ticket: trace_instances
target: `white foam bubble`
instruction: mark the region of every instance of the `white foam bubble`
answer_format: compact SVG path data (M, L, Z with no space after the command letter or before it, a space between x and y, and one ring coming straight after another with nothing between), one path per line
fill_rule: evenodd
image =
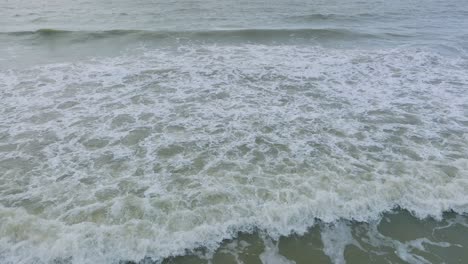
M264 240L265 248L264 252L261 253L259 257L262 263L263 264L295 264L296 262L289 260L285 257L279 254L278 244L273 243L272 241L267 239L268 240Z
M324 245L324 253L331 258L332 263L337 264L345 264L346 262L344 256L345 249L349 245L354 245L360 248L359 244L352 236L350 227L343 221L339 221L331 225L327 225L322 229L321 235L322 241Z

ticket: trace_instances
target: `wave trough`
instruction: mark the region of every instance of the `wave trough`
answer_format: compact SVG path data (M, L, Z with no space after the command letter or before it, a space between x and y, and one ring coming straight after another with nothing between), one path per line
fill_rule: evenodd
M391 35L386 33L378 34L374 34L352 30L336 28L269 28L227 29L174 31L166 30L153 31L149 30L120 29L97 31L78 31L55 29L44 28L31 31L0 32L0 35L15 37L25 37L47 39L69 39L71 42L98 39L131 37L135 40L158 40L168 38L178 38L205 41L211 40L240 39L252 41L266 40L279 41L289 39L312 39L317 38L331 40L341 39L343 40L372 39L383 39Z

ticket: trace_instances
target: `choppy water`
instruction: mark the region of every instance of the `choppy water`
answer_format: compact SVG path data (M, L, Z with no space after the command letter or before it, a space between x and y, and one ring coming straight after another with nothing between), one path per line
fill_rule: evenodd
M0 263L160 263L468 263L468 66L468 3L463 0L435 1L148 1L15 1L0 1Z

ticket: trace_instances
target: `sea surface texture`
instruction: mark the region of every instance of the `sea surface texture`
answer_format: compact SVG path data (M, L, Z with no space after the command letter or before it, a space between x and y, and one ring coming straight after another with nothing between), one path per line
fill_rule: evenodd
M220 0L99 0L0 0L0 263L7 264L231 263L248 264L326 263L341 264L386 263L468 263L468 2L464 0L313 0L268 1Z

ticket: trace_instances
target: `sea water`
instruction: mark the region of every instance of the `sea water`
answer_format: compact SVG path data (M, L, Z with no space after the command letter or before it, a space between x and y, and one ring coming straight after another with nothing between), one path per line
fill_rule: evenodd
M381 1L336 0L324 1L142 0L91 1L81 0L0 1L0 263L38 263L264 263L468 263L468 2L463 0Z

